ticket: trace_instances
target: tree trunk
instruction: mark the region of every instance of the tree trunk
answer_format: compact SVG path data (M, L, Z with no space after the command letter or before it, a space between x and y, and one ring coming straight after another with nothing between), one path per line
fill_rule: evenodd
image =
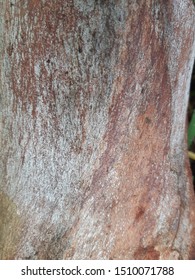
M0 259L191 259L195 258L195 203L186 145L186 127L185 123L189 89L195 48L195 10L191 0L135 0L131 1L119 0L104 1L100 0L42 0L16 1L0 0L1 18L1 83L0 87L1 115L1 139L0 240Z

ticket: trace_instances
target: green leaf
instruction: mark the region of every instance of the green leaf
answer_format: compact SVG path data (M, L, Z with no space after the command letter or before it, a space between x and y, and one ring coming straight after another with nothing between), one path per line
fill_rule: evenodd
M192 116L188 129L188 147L189 149L195 137L195 111L194 109Z

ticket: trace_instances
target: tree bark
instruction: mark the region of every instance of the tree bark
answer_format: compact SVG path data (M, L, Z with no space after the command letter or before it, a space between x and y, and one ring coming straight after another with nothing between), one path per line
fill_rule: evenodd
M42 0L16 1L0 0L1 16L1 83L0 88L1 118L0 221L0 259L195 259L195 203L186 145L186 116L189 89L195 49L195 10L191 0L135 0L131 1L117 0L106 1L98 0Z

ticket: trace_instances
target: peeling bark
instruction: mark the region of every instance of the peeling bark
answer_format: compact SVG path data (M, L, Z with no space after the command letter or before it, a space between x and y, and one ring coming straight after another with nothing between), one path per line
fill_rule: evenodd
M113 1L91 0L42 0L16 1L0 0L1 16L0 30L1 76L0 92L1 116L0 130L1 134L0 205L0 259L195 259L195 203L190 170L186 150L186 127L185 122L189 88L195 49L195 10L191 0L155 0Z

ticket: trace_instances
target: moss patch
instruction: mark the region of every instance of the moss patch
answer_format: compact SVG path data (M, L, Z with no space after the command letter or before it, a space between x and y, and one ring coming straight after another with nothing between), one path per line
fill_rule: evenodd
M17 212L16 206L12 201L5 193L1 192L0 193L0 259L14 259L15 253L16 253L17 245L20 239L21 231L21 223L20 218Z

